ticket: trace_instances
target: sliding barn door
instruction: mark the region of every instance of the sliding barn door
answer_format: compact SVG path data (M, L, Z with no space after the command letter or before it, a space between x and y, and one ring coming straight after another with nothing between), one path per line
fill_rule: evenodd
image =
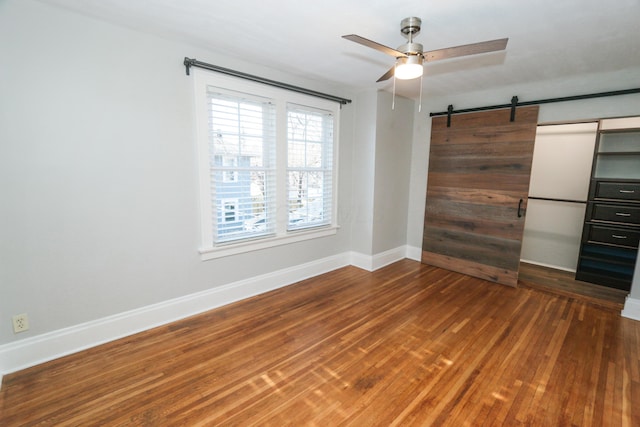
M451 116L451 126L447 127L447 117L433 117L429 163L422 255L421 262L507 285L517 286L518 272L531 167L538 113L538 106L517 108L514 122L510 121L510 109L455 115Z

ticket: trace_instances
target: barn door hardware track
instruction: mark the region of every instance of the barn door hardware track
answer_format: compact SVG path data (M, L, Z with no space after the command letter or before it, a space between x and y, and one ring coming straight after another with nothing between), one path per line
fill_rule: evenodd
M466 109L454 110L451 104L448 106L447 111L430 113L430 117L439 116L447 116L447 127L450 127L451 121L451 115L457 114L508 108L511 108L511 121L515 121L516 108L520 106L527 106L580 100L604 97L624 95L640 93L640 88L629 89L596 93L590 94L551 98L539 100L519 102L518 97L513 95L510 104L505 104L471 108Z

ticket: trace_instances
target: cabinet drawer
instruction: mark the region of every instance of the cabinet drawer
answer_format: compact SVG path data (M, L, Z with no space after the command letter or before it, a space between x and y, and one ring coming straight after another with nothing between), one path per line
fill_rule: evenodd
M595 198L615 199L640 201L640 183L626 183L614 182L598 181L596 183L595 194Z
M587 240L590 242L594 242L610 244L633 248L637 248L640 241L640 231L619 228L607 227L595 225L592 225L587 228Z
M591 219L595 221L600 221L615 222L627 224L640 224L640 207L617 205L611 205L594 203Z

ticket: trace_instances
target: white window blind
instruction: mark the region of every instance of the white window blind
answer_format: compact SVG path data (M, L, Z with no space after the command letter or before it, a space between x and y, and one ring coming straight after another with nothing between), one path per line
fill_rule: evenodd
M287 104L287 183L288 219L287 229L290 230L327 225L332 223L333 175L333 116L331 112L313 109L293 104Z
M274 234L275 224L275 107L271 100L245 94L208 87L209 125L209 144L211 205L216 208L212 211L213 240L216 244Z
M206 71L196 70L194 76L196 119L198 140L201 236L201 259L213 259L337 234L337 150L340 107L337 103Z

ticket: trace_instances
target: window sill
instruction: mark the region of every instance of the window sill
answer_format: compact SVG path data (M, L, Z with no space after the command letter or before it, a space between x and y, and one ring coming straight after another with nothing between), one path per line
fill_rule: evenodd
M286 236L278 236L224 245L213 247L200 248L199 252L203 261L225 257L249 252L287 244L334 235L337 233L339 226L331 226L318 229L289 232Z

